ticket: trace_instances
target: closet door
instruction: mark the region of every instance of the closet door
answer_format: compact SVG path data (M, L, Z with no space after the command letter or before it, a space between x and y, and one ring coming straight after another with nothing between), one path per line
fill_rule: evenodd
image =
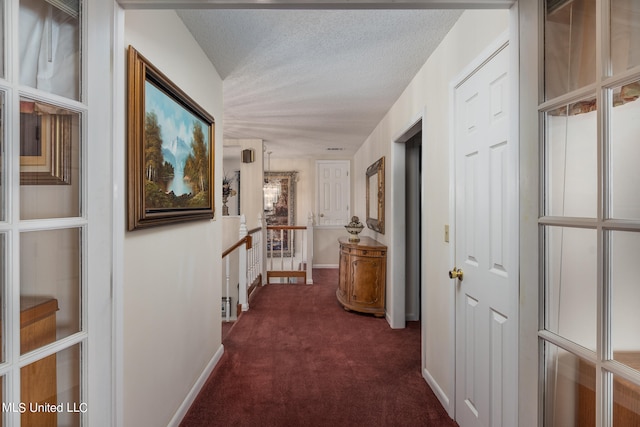
M350 167L350 162L347 160L318 160L316 164L317 196L317 210L318 214L317 223L320 226L340 226L348 224L351 220L350 215L349 203L350 197L350 179L349 175Z

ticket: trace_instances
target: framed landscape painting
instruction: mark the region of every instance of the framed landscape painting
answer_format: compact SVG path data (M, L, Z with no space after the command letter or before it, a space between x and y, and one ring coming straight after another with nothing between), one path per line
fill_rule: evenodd
M128 230L134 230L149 227L195 220L212 219L214 215L213 191L214 163L214 119L130 45L128 59L128 160Z

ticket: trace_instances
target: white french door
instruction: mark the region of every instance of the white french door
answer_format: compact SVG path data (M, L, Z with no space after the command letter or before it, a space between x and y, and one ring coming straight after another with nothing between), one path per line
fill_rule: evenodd
M75 426L109 422L111 411L111 202L111 110L110 43L113 6L110 2L84 2L80 0L0 0L1 67L0 72L0 150L0 287L2 331L0 369L2 400L2 425L43 426ZM89 22L94 33L89 37Z
M543 309L539 327L541 388L543 399L540 418L545 426L640 426L640 336L636 330L640 320L640 287L637 280L640 275L640 169L638 165L640 152L640 2L633 0L545 0L539 2L544 18L545 43L542 52L544 96L539 105L542 141L541 175L543 179L539 223L541 255L541 301Z
M513 166L515 144L510 137L510 99L509 46L504 44L454 89L455 114L454 118L455 138L455 268L450 273L456 287L456 360L455 419L461 427L484 426L514 426L517 419L517 333L518 327L517 304L518 287L517 258L513 257L517 242L517 233L513 233L517 202L516 192L512 191L516 170Z

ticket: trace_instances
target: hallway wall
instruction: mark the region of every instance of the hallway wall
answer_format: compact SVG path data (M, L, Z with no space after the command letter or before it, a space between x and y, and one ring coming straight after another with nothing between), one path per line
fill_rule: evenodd
M393 140L405 132L421 115L423 120L422 182L423 186L422 235L422 309L424 372L432 377L431 385L445 407L452 413L454 376L451 350L454 338L452 286L446 272L450 269L450 245L444 242L444 227L450 220L449 180L450 84L491 42L508 29L509 12L505 10L493 11L465 11L458 21L355 155L352 172L354 182L352 194L365 194L366 188L365 175L366 167L385 155L386 207L385 211L386 233L380 234L366 228L363 233L389 246L389 259L387 273L387 317L392 327L404 327L404 285L402 264L393 262L393 253L404 244L405 236L393 236L392 223L405 220L394 216L394 206L398 195L391 191L395 179L404 179L404 171L393 172ZM365 217L365 197L355 197L353 214Z
M123 426L155 426L168 425L202 374L213 365L222 352L221 337L221 243L222 221L218 219L213 221L199 221L124 233L123 382ZM222 82L218 74L174 11L125 11L125 45L132 45L192 98L215 118L215 152L215 182L222 182ZM221 215L221 193L218 189L215 193L216 214Z

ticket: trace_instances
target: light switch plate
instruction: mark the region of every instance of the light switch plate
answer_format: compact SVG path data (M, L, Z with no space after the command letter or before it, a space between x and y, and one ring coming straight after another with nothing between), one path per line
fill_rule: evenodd
M444 229L444 241L448 243L449 241L449 225L447 224L445 224Z

